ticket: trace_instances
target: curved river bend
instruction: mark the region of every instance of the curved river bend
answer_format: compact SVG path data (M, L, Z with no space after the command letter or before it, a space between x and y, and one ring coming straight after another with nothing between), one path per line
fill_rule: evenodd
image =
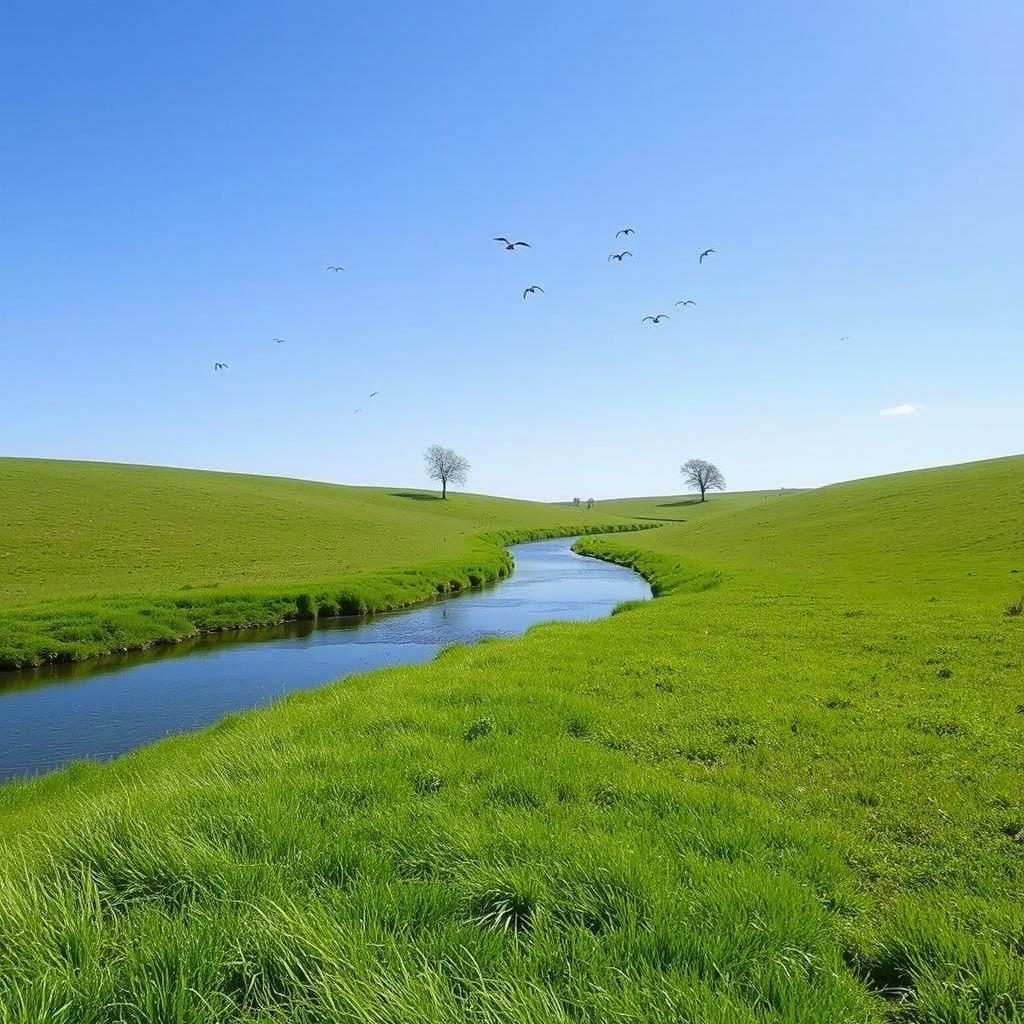
M516 559L515 574L500 583L408 610L360 619L339 619L289 624L268 629L213 635L147 652L37 670L0 673L0 780L44 772L81 758L108 759L169 734L200 728L231 712L264 705L292 690L315 688L345 676L382 667L424 662L451 643L471 643L487 637L520 635L533 624L555 620L583 621L607 616L619 601L650 598L650 586L632 570L572 553L573 537L515 545L511 549Z

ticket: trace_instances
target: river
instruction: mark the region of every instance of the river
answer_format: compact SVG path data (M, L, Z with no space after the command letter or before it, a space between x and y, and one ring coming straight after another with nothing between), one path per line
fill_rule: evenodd
M349 675L383 667L425 662L451 643L472 643L487 637L520 635L534 624L555 620L582 621L605 617L622 600L650 598L650 586L632 570L572 553L573 537L514 545L515 572L504 581L427 604L388 614L287 624L275 628L221 633L144 652L34 670L0 673L0 780L38 774L82 758L106 760L169 734L198 729L231 712L265 705L291 691L315 688Z

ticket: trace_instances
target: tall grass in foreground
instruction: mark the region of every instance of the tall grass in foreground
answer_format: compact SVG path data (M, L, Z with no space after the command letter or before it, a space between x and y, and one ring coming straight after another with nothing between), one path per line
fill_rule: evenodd
M375 694L332 692L325 702L290 700L270 714L277 726L267 733L239 716L208 733L203 744L187 741L196 760L186 775L166 776L176 744L143 756L158 774L144 780L125 762L120 786L91 788L101 770L82 767L76 778L92 792L71 820L56 816L46 833L6 845L0 876L0 999L9 1020L221 1021L226 1020L368 1021L705 1020L847 1019L870 1015L871 999L845 967L836 925L863 902L842 864L808 829L734 796L664 777L658 780L600 738L599 701L569 699L544 684L521 696L493 701L462 679L406 697L394 673ZM466 653L456 650L442 659L458 677L466 667ZM72 777L37 784L57 799Z

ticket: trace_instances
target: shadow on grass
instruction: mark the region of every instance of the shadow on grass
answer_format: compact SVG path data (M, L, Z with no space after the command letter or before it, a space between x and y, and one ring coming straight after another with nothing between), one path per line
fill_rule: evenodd
M687 519L682 517L656 517L634 516L630 518L642 521L660 523L682 523L687 522Z
M389 492L391 496L418 501L438 501L442 500L440 495L428 493L406 492Z
M690 498L677 501L661 503L656 507L678 507L689 506L701 503L699 498Z

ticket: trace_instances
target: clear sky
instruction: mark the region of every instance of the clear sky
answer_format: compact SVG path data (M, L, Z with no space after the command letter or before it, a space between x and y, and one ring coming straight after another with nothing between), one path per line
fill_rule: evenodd
M0 48L0 374L0 454L171 464L375 484L425 485L420 453L431 442L449 443L473 462L470 490L546 499L676 492L686 457L715 460L734 489L800 485L1024 451L1024 6L1017 0L828 1L507 3L183 2L164 4L13 1L5 5ZM635 259L609 264L617 228L630 225ZM491 236L528 240L534 248L505 252ZM640 317L664 310L673 317L654 328ZM521 289L537 282L547 291L524 302Z

